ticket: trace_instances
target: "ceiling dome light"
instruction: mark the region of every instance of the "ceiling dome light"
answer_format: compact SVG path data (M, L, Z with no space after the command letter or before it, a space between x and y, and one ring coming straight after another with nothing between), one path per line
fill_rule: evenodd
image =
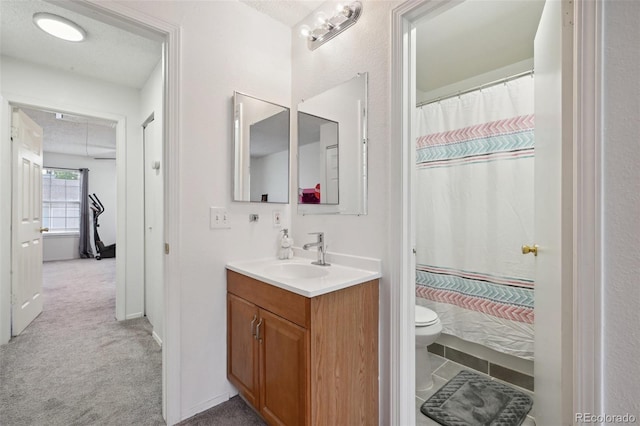
M33 15L33 21L36 26L45 32L51 35L64 40L74 42L79 42L84 40L86 36L86 32L79 26L75 23L65 18L49 13L37 13Z

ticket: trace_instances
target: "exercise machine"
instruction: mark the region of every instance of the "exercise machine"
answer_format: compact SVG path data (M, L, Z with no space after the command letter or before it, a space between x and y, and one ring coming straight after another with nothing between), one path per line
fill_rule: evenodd
M116 255L116 243L107 246L101 241L98 230L99 225L98 220L99 216L105 211L104 206L96 194L95 193L89 196L91 203L90 208L93 212L94 240L96 252L95 260L100 260L103 258L114 258Z

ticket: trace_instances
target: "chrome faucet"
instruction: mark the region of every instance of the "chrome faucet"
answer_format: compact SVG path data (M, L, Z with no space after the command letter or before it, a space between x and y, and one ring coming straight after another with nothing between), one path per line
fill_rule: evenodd
M305 250L308 250L313 247L317 247L318 260L311 263L313 264L323 266L330 266L330 264L325 262L326 247L324 241L324 232L315 232L308 235L317 235L317 242L304 244L302 248Z

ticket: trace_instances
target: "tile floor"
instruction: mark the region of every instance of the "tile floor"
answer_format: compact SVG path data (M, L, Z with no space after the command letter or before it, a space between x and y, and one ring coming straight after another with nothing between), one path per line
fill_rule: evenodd
M430 353L430 360L433 372L433 376L434 384L431 389L416 393L416 426L439 426L440 424L421 413L420 408L422 404L445 384L463 369L472 370L468 367L446 359L436 354ZM535 414L535 405L521 426L535 426L534 416ZM510 384L504 383L513 387L522 392L533 397L533 392ZM505 383L498 379L492 378L490 379ZM479 372L477 373L490 377Z

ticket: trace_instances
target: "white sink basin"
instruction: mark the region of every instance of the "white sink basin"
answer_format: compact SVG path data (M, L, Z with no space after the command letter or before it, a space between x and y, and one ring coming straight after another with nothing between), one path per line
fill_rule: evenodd
M295 258L289 260L261 259L231 262L226 265L227 269L254 278L258 280L307 297L313 297L379 278L381 274L377 271L365 270L338 265L334 262L329 266L311 265L312 260L303 258Z
M271 265L265 268L265 273L278 277L288 279L302 279L319 278L329 275L329 266L320 266L311 264L291 263L281 263L279 264Z

